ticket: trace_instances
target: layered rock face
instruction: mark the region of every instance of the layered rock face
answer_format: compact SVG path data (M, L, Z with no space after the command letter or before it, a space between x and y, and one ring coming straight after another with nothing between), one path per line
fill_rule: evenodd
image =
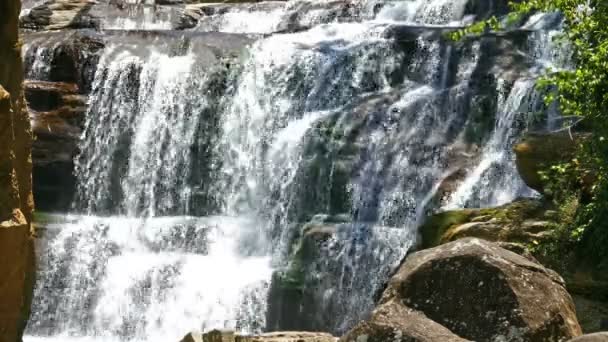
M34 262L34 251L31 227L31 221L33 210L33 200L31 188L31 131L23 97L21 68L20 45L17 32L20 0L9 0L0 2L0 275L0 341L20 341L28 318L33 288Z

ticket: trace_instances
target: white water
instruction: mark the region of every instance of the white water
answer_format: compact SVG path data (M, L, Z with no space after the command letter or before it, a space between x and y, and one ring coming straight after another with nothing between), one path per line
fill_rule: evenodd
M507 96L503 90L498 104L499 110L493 134L483 150L481 160L477 166L473 169L454 193L444 208L448 210L466 207L496 206L508 203L521 196L532 195L532 191L524 184L515 168L513 146L522 130L517 128L518 120L524 119L534 104L530 101L529 96L533 94L536 81L532 79L521 79L516 81ZM503 85L505 81L499 81L499 88Z
M44 332L46 321L45 316L55 316L61 321L51 329L65 336L82 337L83 330L89 336L95 336L103 340L116 340L118 335L136 341L159 341L176 340L188 331L216 328L237 328L243 331L257 330L264 322L258 313L265 303L265 290L271 271L268 257L240 257L239 248L244 231L255 230L255 221L244 218L215 217L201 218L176 216L144 219L125 217L100 218L92 217L71 217L56 233L49 246L42 278L56 283L52 288L38 288L37 296L48 299L39 304L30 324Z

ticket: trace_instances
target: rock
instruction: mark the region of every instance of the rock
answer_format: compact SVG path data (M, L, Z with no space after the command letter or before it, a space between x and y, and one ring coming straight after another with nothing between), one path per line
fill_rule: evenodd
M200 333L190 332L192 333L188 333L181 341L182 342L203 342L203 335Z
M339 341L342 342L358 342L362 341L371 342L383 342L387 341L402 342L432 342L436 341L449 342L469 341L459 337L443 326L427 318L423 313L406 307L397 301L393 300L383 304L376 308L371 315L371 319L360 323L343 336Z
M90 92L100 55L106 43L98 33L87 30L79 30L77 31L57 31L28 33L24 35L24 42L23 51L25 66L26 78L30 80L40 80L65 83L66 84L77 84L77 92L81 95Z
M597 333L585 335L573 339L569 342L608 342L608 332L599 332L601 333Z
M0 182L0 275L0 341L21 341L30 313L30 307L33 293L35 266L32 220L34 203L32 194L31 173L31 159L30 152L32 137L22 89L22 65L18 33L18 19L21 3L17 0L2 0L0 4Z
M546 171L553 165L564 162L570 161L574 156L577 149L580 145L588 136L586 133L576 133L572 135L565 131L555 133L530 133L524 136L521 141L514 148L516 156L516 164L518 172L526 184L530 187L542 193L546 193L545 183L538 172ZM587 193L589 193L594 182L595 177L588 175L581 175L581 180Z
M300 226L302 232L292 240L293 252L285 258L290 262L285 267L276 271L271 282L268 296L266 316L266 330L271 331L295 330L316 331L327 331L339 336L368 316L375 306L374 294L379 293L392 272L415 239L415 235L405 230L393 227L386 227L363 222L339 222L351 218L344 215L317 215L309 222ZM395 248L389 244L398 240L404 249ZM367 276L371 269L374 273L374 277Z
M530 245L537 244L548 239L554 226L556 217L552 213L552 205L537 199L520 199L510 203L496 208L474 209L466 209L443 212L430 216L420 228L422 239L422 248L429 248L465 237L476 237L491 241L515 243Z
M251 336L235 334L234 331L228 330L213 330L206 333L188 333L180 342L336 342L337 338L326 333L310 332L274 332Z
M572 296L576 307L577 316L583 332L588 333L593 333L608 329L608 302L599 300L592 297L587 297L580 295L573 294Z
M78 150L78 144L87 107L87 97L79 94L79 87L72 83L37 81L25 81L25 93L28 104L33 132L36 138L34 142L32 151L33 167L33 181L39 209L47 211L67 211L71 203L76 185L76 180L73 174L73 162Z
M75 29L78 28L96 28L98 24L97 20L88 13L97 2L93 0L51 0L44 3L31 9L27 14L20 18L20 27L33 30L57 30L69 28Z
M254 336L237 336L234 342L336 342L338 339L330 334L317 332L272 332Z
M460 337L477 341L562 341L581 335L581 329L577 321L574 305L561 277L556 273L521 256L501 248L490 242L473 238L467 238L415 253L406 258L388 284L380 300L381 305L396 300L408 307L422 312L430 319L444 326Z
M30 225L19 209L14 209L12 217L5 221L0 221L0 271L3 276L0 279L0 341L20 341L29 317L34 285L35 258L34 251L34 241L32 237Z

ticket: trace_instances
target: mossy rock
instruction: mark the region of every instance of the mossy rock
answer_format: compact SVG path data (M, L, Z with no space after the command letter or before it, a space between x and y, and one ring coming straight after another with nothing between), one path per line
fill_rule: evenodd
M494 208L474 209L466 209L443 212L430 216L420 229L422 240L422 248L430 248L465 237L476 237L491 241L509 242L527 244L536 244L548 238L554 222L555 217L552 206L540 200L534 199L520 199L509 204Z

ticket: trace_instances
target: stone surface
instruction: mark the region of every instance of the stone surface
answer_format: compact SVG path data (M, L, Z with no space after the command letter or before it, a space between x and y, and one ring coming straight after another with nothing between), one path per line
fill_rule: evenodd
M582 329L584 333L593 333L608 330L608 301L603 301L595 299L591 296L587 297L580 295L573 294L572 296L576 307L577 316Z
M67 211L72 200L76 182L73 172L74 165L73 161L78 151L78 144L87 107L87 97L80 94L78 86L72 83L37 81L25 81L25 93L28 104L33 132L36 138L34 142L32 151L33 165L33 181L36 194L38 209L48 211Z
M433 342L437 341L448 342L461 342L468 341L454 334L450 330L426 317L423 313L406 307L397 301L393 300L378 306L372 314L371 319L360 323L343 336L339 342L358 342L362 341L371 342L384 342L388 341L397 342Z
M184 337L181 342L336 342L337 338L326 333L314 332L298 332L294 331L286 332L273 332L256 335L239 335L230 330L214 330L204 333L191 332Z
M272 332L254 336L242 336L235 339L236 342L334 342L338 340L337 338L331 335L326 333L314 332Z
M22 66L18 33L18 17L21 3L17 0L0 0L0 276L0 341L15 342L20 341L29 316L34 282L35 263L31 221L34 203L31 189L31 161L30 152L32 137L22 89Z
M571 340L571 342L608 342L608 332L599 332L601 333L596 333L592 334L584 335Z
M385 303L396 300L413 309L419 310L432 320L444 326L459 336L476 341L562 341L581 335L581 329L577 321L574 305L561 277L556 273L530 260L502 248L490 242L473 238L467 238L415 253L409 256L390 280L380 302Z
M24 16L20 20L20 27L35 30L58 30L68 28L95 28L97 24L95 19L89 15L89 11L97 2L93 0L51 0L33 8Z
M30 80L38 80L76 84L81 95L90 91L101 52L106 44L106 38L97 32L88 30L63 30L61 31L27 32L23 37L24 43L23 50L26 78Z
M443 212L430 216L420 228L422 239L422 248L434 247L438 245L466 237L476 237L491 241L515 243L527 245L537 244L550 238L551 232L557 218L551 205L540 200L534 199L520 199L500 207L479 209L466 209Z

